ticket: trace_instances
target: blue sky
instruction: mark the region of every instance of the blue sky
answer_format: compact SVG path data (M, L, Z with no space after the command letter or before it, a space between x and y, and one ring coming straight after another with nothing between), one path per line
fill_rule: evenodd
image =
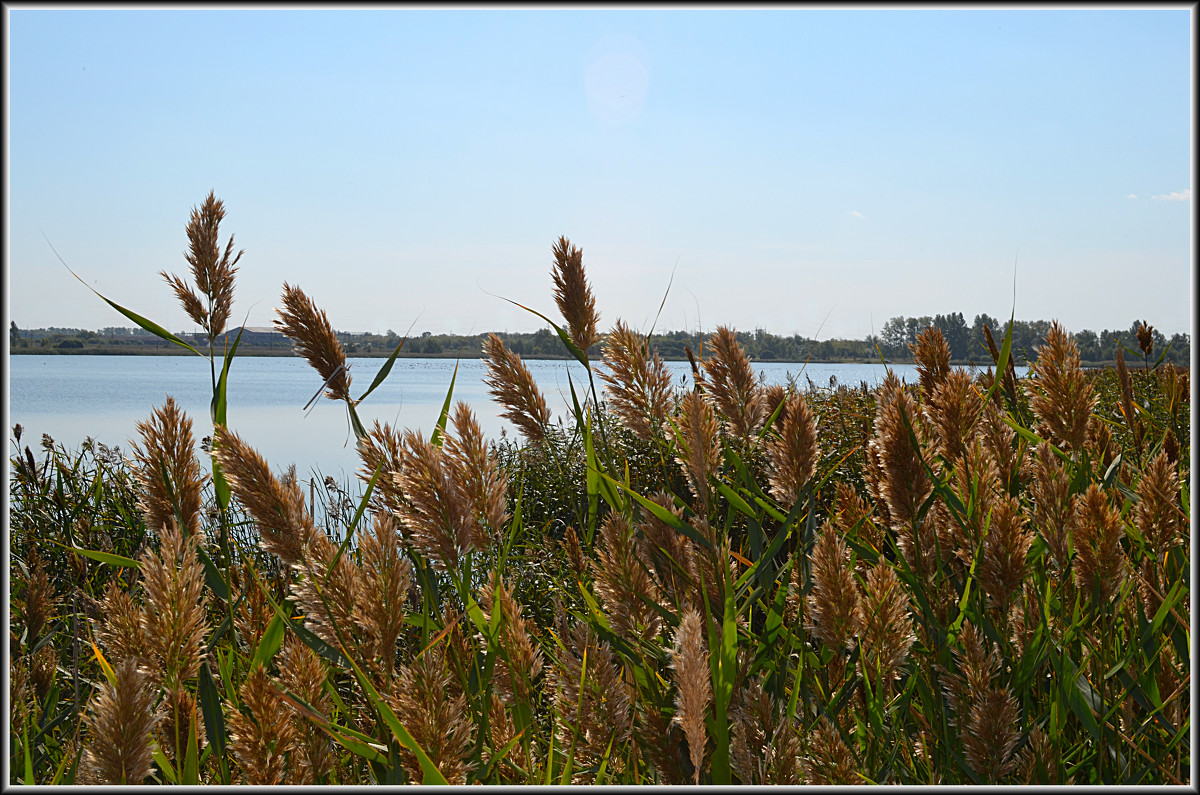
M892 317L954 312L1009 317L1016 261L1016 316L1060 320L1070 329L1125 328L1142 317L1167 334L1192 328L1192 9L1092 10L537 9L47 10L9 6L8 14L7 295L9 317L21 327L129 325L62 268L42 232L73 269L104 295L175 330L194 330L157 271L186 274L184 230L190 210L213 188L229 209L224 227L244 250L234 308L252 327L271 323L284 280L306 289L340 330L464 332L537 329L543 322L495 296L511 298L553 316L550 244L563 233L582 249L605 328L619 317L646 329L676 271L658 328L712 329L717 323L805 336L862 338Z

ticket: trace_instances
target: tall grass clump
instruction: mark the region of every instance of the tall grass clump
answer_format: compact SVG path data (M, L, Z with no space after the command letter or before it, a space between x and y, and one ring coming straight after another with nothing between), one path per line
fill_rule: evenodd
M618 317L604 334L580 249L564 237L553 244L550 276L559 320L538 312L584 369L566 416L554 418L524 362L493 335L484 344L488 388L520 439L486 441L471 407L453 401L453 380L431 434L360 422L356 411L391 366L358 398L328 317L300 288L285 284L278 325L315 369L314 389L345 404L361 460L360 491L343 511L318 513L291 471L276 472L244 435L214 415L213 478L198 469L191 422L170 399L141 425L134 457L90 472L48 447L42 466L28 449L13 458L14 553L10 682L13 780L35 783L471 784L1190 784L1190 395L1187 372L1141 359L1143 367L1084 372L1071 339L1053 324L1026 379L1011 372L1011 329L991 345L994 368L975 374L952 369L941 333L926 330L912 347L920 376L910 385L891 374L876 388L764 386L728 327L707 340L689 382L673 385L647 336ZM213 325L222 294L195 271L199 320ZM51 560L86 570L82 587L56 575ZM214 261L233 266L231 242Z

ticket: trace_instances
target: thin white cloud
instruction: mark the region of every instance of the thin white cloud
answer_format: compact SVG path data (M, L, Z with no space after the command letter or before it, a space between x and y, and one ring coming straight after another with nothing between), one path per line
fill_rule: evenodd
M864 218L863 214L856 210L847 211L847 214L857 218Z
M1176 191L1166 194L1154 195L1150 197L1155 200L1166 201L1189 201L1191 198L1191 190L1188 188L1181 191Z
M1130 193L1125 197L1128 199L1135 199L1135 200L1139 197L1135 194Z

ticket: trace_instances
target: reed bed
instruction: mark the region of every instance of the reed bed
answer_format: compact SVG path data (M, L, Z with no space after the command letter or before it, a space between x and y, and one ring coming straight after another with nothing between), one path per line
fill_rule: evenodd
M1010 370L1010 335L991 346L994 368L974 375L950 369L946 342L931 328L914 345L918 384L890 377L877 388L763 386L730 329L722 327L697 354L692 382L673 386L646 338L618 318L604 335L579 250L564 237L553 243L551 273L561 324L544 317L587 372L567 416L552 418L528 369L496 336L485 343L491 392L522 437L489 442L449 384L444 411L432 435L358 421L356 408L387 375L397 352L359 398L326 315L298 286L285 285L278 324L317 371L313 388L345 404L362 461L357 488L330 487L320 512L292 471L275 471L247 439L225 429L224 391L236 342L218 378L211 346L230 311L238 255L218 245L223 206L210 195L188 224L195 289L166 277L191 316L209 333L214 392L211 441L198 445L194 423L169 400L141 425L131 458L92 444L75 456L45 440L40 464L17 429L11 468L10 760L11 782L230 784L1190 784L1190 391L1187 373L1142 353L1143 367L1083 372L1072 338L1053 324L1026 379ZM196 451L212 456L214 477L203 477ZM598 341L605 368L588 357ZM113 304L147 328L161 328Z

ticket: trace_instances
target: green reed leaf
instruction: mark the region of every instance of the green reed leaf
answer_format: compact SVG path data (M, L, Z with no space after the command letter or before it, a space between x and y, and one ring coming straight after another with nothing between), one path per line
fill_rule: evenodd
M640 505L664 523L691 539L705 549L712 549L714 545L686 522L658 504L642 496L628 486L612 478L603 472L597 470L597 474L611 485L622 490L627 493Z
M440 413L433 432L432 431L430 442L434 446L440 448L442 445L442 438L444 434L450 409L453 392L459 363L456 361L450 384Z
M283 643L287 618L277 613L268 625L261 638L249 666L251 670L260 665L267 668Z
M174 784L180 784L176 772L169 759L163 751L161 747L155 742L153 745L152 756L154 760L158 765L160 770L169 783ZM122 783L139 784L142 782L123 782Z
M360 396L356 402L360 403L381 384L382 384L389 374L397 357L401 350L408 336L401 338L399 343L385 362L366 391Z
M68 266L51 244L52 250L68 271L79 281L96 295L126 317L142 328L164 340L183 347L204 358L203 354L191 345L169 332L164 328L142 316L115 303L101 294L89 285Z
M546 316L535 310L510 299L501 298L541 318L551 325L556 332L567 349L579 362L590 369L590 364L585 351L584 353L571 339L568 333L552 321Z
M228 745L228 736L219 693L217 689L207 660L202 660L198 680L198 691L209 747L214 749L221 784L229 784L229 773L226 752Z
M88 550L70 546L48 538L47 540L54 544L86 557L111 565L120 567L140 569L140 562L133 559L112 553L108 553L94 550Z
M196 720L193 711L189 721L187 744L183 767L181 771L181 781L182 785L194 786L199 784L199 759Z

